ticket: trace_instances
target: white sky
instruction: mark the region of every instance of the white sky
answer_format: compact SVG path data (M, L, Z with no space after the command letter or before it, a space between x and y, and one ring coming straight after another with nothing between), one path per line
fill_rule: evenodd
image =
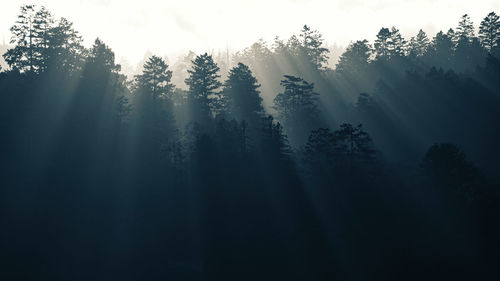
M147 49L158 55L172 56L191 49L197 52L224 49L239 50L262 38L270 41L276 35L285 38L299 31L304 24L308 24L322 33L328 42L346 45L349 41L366 38L372 41L380 27L397 26L406 37L413 36L420 28L432 35L442 29L454 28L462 14L469 13L476 27L485 15L492 11L500 13L500 0L306 0L128 0L0 0L0 40L9 41L10 35L9 29L15 21L20 7L23 3L32 3L45 6L57 17L65 17L74 23L75 27L85 39L86 45L90 45L97 36L103 39L115 52L118 58L125 58L134 64L142 59Z

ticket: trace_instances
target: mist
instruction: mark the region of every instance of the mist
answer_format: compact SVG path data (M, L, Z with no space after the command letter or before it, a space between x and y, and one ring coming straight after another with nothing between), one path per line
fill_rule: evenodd
M496 1L388 1L174 1L46 1L29 4L2 2L0 35L5 38L0 50L0 280L496 280L500 277L499 258L500 154L497 148L500 137L500 4Z

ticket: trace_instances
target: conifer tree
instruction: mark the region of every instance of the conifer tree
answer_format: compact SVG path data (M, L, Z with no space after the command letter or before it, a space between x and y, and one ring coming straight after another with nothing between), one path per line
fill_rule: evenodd
M318 69L323 69L327 63L329 50L323 46L323 39L321 34L316 30L312 30L308 25L304 25L302 30L300 34L301 42L303 48L306 55L309 59L312 64Z
M461 18L458 25L457 30L456 28L455 39L457 44L463 44L472 42L472 38L474 37L474 27L472 22L467 14L464 14Z
M11 68L21 71L35 71L36 47L36 33L34 19L35 21L36 5L25 5L21 7L21 11L15 24L10 30L12 34L10 44L15 44L14 48L8 50L3 56Z
M33 20L33 24L35 33L36 43L36 54L35 63L39 72L43 72L47 70L48 65L50 58L51 53L49 49L51 48L50 44L51 34L55 22L50 12L46 8L42 6L36 13Z
M479 30L479 38L482 45L485 48L491 53L494 49L498 47L500 43L500 23L499 16L494 12L490 12L483 20L480 25Z
M416 37L412 37L410 43L410 48L409 52L410 56L415 57L421 57L425 55L428 50L430 43L430 42L425 32L424 32L421 28Z
M349 45L346 50L340 57L336 67L336 71L344 74L348 73L353 74L360 71L367 66L372 52L371 46L369 45L367 40L359 40Z
M397 28L393 27L391 28L389 45L390 51L390 56L391 58L398 57L404 57L406 54L406 41L402 36Z
M78 73L83 67L83 63L87 52L83 46L83 41L81 37L73 27L73 23L64 18L60 18L55 26L51 29L49 34L50 38L49 41L50 63L61 72L65 72L71 74Z
M223 92L227 107L227 113L240 121L245 121L254 124L259 120L264 111L262 104L262 100L259 89L260 85L257 80L253 75L249 67L239 62L237 66L230 70L228 78L225 82Z
M170 96L173 91L174 87L171 83L172 71L168 70L168 66L162 58L152 55L144 65L143 72L142 74L135 76L136 86L142 90L149 92L153 100L161 98L170 98Z
M390 58L391 52L391 38L392 34L390 30L387 28L381 28L377 35L377 39L375 40L374 47L376 52L376 56L378 60L382 59L386 60Z
M212 117L213 114L217 114L221 110L220 105L221 97L217 90L219 89L222 84L218 79L220 78L219 72L219 68L211 56L206 53L198 56L192 61L192 68L188 70L189 76L185 81L189 88L188 97L188 102L192 108L194 116L194 121L199 121L204 122Z

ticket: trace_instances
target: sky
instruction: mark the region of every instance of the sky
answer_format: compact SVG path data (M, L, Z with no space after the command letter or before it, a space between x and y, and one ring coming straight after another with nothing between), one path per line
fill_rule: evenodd
M118 59L125 59L133 64L139 62L148 50L156 55L173 57L192 49L197 53L228 49L234 51L245 48L260 38L270 41L276 36L286 39L293 34L297 34L305 23L320 31L329 45L334 43L344 46L353 40L366 39L373 41L380 27L396 26L408 38L415 35L420 28L432 35L441 30L456 26L461 15L468 13L476 26L491 10L500 13L500 0L303 0L123 0L37 0L28 2L23 0L0 0L0 40L10 41L10 29L15 21L21 5L28 3L46 6L57 18L64 17L73 22L75 27L83 37L86 46L90 46L96 37L100 38L113 49Z

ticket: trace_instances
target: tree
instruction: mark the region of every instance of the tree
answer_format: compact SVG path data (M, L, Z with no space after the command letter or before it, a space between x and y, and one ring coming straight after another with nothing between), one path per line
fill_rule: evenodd
M143 73L135 76L136 86L141 89L149 93L153 99L163 98L164 97L169 98L175 86L171 83L172 71L168 70L168 66L162 58L153 55L149 59L144 65L143 69Z
M472 69L476 67L479 63L483 62L486 55L486 52L481 45L478 38L474 36L474 29L473 24L467 14L464 14L461 18L455 34L455 51L454 55L455 68L462 71L468 69Z
M350 160L361 161L369 161L375 159L376 152L373 146L372 140L368 133L363 130L361 124L354 126L345 122L344 124L340 125L340 129L334 132L335 146L335 153L341 157L346 158Z
M340 125L340 129L333 132L326 128L320 128L316 130L312 130L305 146L303 158L305 163L315 172L325 172L328 174L334 172L342 174L345 172L345 168L362 165L376 159L376 151L369 135L362 129L362 125L354 126L345 122L345 124Z
M391 42L390 42L392 34L390 30L387 28L381 28L377 35L377 39L375 41L374 46L376 53L377 60L378 59L384 59L386 60L390 58L391 52Z
M472 38L474 37L474 27L472 22L467 14L464 14L459 22L458 26L456 30L455 39L457 44L463 44L472 42Z
M307 56L312 64L318 69L323 69L327 63L329 50L323 46L323 39L321 34L316 30L312 30L308 25L304 25L300 35L302 45Z
M227 105L227 110L229 114L238 120L242 121L244 120L252 124L256 124L264 112L262 105L262 99L260 96L260 92L258 89L260 86L248 66L239 62L237 66L230 70L228 78L225 82L223 92Z
M446 34L441 31L437 33L432 42L432 48L436 55L439 56L447 57L451 56L454 47L453 42L453 37L449 36L453 34L453 30L450 29L447 34Z
M204 121L210 119L213 113L217 114L220 109L220 97L217 91L222 84L218 79L221 76L218 74L219 68L213 60L212 56L211 56L206 53L198 56L192 61L192 69L188 70L189 76L185 81L189 88L188 101L194 112L194 121Z
M98 38L97 38L89 51L89 54L87 58L87 66L94 67L98 69L96 70L112 73L118 73L122 67L120 65L115 63L115 55L113 51L103 42Z
M404 57L406 54L406 41L402 36L397 28L393 27L391 28L389 46L390 56L391 58L396 57Z
M306 81L298 77L286 75L279 85L284 86L284 92L277 95L274 100L274 104L273 108L277 111L278 120L283 123L292 141L298 141L305 137L307 134L313 127L318 125L319 117L319 112L317 104L318 95L314 90L314 84Z
M35 9L36 5L25 5L21 7L21 12L14 26L12 26L10 30L12 34L10 44L16 44L14 48L8 50L3 56L11 68L21 71L34 71L36 51L36 35L34 21L36 12Z
M412 37L410 41L410 46L409 55L415 58L424 56L427 52L430 44L430 42L425 32L421 29L420 29L416 37Z
M234 56L234 60L242 62L249 66L250 68L255 69L259 68L266 69L269 67L271 52L267 46L267 43L263 39L259 39L257 42L253 43L250 47L246 48L241 52L237 52Z
M302 54L303 56L303 49L302 44L295 34L294 36L293 34L287 41L286 44L287 55L293 57L300 57Z
M453 32L452 28L446 33L442 32L444 31L439 31L432 40L429 46L427 54L425 59L430 65L437 66L444 68L449 68L451 63L452 58L454 53Z
M483 20L480 25L479 30L479 38L482 45L485 48L491 53L493 49L499 46L500 42L500 23L499 16L494 12L490 12Z
M54 20L50 12L46 8L42 6L39 11L37 11L34 17L33 23L36 41L36 54L35 63L37 66L39 72L43 72L47 70L47 66L50 59L50 54L51 34L54 24Z
M49 33L49 43L50 61L51 65L60 71L68 73L78 73L78 71L82 69L85 55L86 55L86 51L82 44L83 42L77 31L74 30L73 23L64 18L62 18L58 21L56 26L52 27Z
M176 142L176 127L173 112L172 94L175 87L171 82L172 72L168 68L167 63L160 57L153 55L144 63L142 74L136 75L135 78L134 105L137 123L137 129L141 146L140 150L146 161L153 159L158 159L160 155L167 154L174 152L172 149Z
M353 74L360 71L367 66L372 52L371 46L369 45L367 39L363 40L359 40L353 43L350 43L346 50L340 57L336 67L336 71L342 73L349 73Z

